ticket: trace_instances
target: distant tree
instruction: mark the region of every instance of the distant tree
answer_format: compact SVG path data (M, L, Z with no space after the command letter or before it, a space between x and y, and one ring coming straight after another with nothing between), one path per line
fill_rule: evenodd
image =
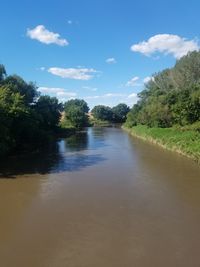
M66 120L70 121L71 125L76 128L79 129L88 126L88 116L87 114L89 110L87 103L83 100L77 99L73 99L75 100L70 100L65 103L64 106L65 116L65 120Z
M113 120L113 113L111 108L107 106L102 105L98 105L94 107L91 112L94 117L95 118L100 120L104 120L111 121Z
M116 106L112 108L113 116L113 121L119 123L125 122L127 113L131 110L130 109L126 104L122 103L121 103Z
M77 106L81 108L81 109L84 113L88 113L89 109L88 105L87 104L84 100L80 99L74 99L67 101L64 105L64 110L67 112L71 107L71 106L75 107L73 106Z
M75 128L80 129L88 125L88 116L83 111L81 107L77 106L71 106L68 110L67 115L66 113L67 119L69 119L71 123Z

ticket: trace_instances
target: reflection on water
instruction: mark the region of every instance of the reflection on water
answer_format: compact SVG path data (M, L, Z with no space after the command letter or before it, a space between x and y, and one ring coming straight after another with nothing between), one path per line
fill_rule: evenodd
M1 161L0 166L0 178L14 178L18 175L28 174L32 174L36 173L40 174L57 173L67 171L71 172L75 171L79 171L86 167L88 167L99 163L105 160L105 157L97 153L89 153L89 151L97 149L104 146L104 142L102 140L102 136L99 132L98 127L94 131L95 134L91 134L91 129L86 130L78 133L65 139L52 143L50 147L38 153L15 157L10 157L9 160Z
M65 140L65 150L66 152L70 151L68 152L87 150L89 145L88 142L89 142L88 137L88 132L86 131L81 131L83 132L79 132L66 139Z
M200 267L199 257L200 237L199 227L200 223L200 170L199 166L186 158L153 145L131 137L120 129L116 128L90 128L66 139L62 139L52 145L49 149L38 154L17 158L11 158L9 162L1 163L0 172L2 178L8 177L17 179L0 179L0 267L66 267L166 267Z

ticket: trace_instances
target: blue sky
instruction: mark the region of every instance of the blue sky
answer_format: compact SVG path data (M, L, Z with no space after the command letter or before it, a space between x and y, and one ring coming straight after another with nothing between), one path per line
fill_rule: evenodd
M41 93L56 96L62 101L66 101L71 98L84 98L92 108L96 104L114 105L124 102L131 106L137 101L137 93L144 88L144 80L148 81L153 74L165 68L173 66L177 59L184 55L189 51L198 50L200 44L199 39L200 19L199 21L200 1L181 1L173 0L163 1L153 0L149 1L113 0L70 0L39 0L17 0L1 1L0 30L0 63L5 65L8 74L16 73L21 76L27 81L35 81Z

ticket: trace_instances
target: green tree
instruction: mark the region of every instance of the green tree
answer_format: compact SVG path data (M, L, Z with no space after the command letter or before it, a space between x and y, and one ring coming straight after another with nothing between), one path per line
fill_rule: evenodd
M87 103L83 100L77 99L73 99L75 100L70 100L68 101L64 104L65 120L69 121L74 128L80 129L84 127L88 126L89 122L88 121L88 116L87 114L89 110Z
M89 109L89 108L87 104L84 100L80 99L74 99L67 101L64 105L64 110L67 112L71 107L72 105L72 107L77 106L81 108L81 109L84 113L88 113Z
M200 75L200 52L194 51L178 60L173 68L165 70L153 75L153 77L145 86L144 90L138 94L139 100L137 104L132 108L127 117L127 125L145 124L151 127L155 126L162 127L169 127L178 124L182 126L200 121Z
M102 105L98 105L94 107L91 112L92 112L93 117L100 120L108 121L112 121L113 119L113 113L111 108L107 106Z
M47 143L57 130L60 117L60 111L63 107L58 102L57 98L52 98L48 96L39 96L36 85L32 83L27 83L20 77L15 75L11 76L6 76L6 72L4 66L0 65L0 70L0 157L12 151L17 151L21 150L34 149L40 147L46 143Z
M81 107L77 106L71 106L68 110L67 114L67 118L69 119L71 123L75 128L80 129L88 125L88 118L86 114L87 113L84 113Z
M2 155L8 152L15 147L18 142L19 136L19 131L21 131L20 123L21 124L22 123L24 118L28 112L28 110L24 103L23 97L18 93L13 93L9 86L1 86L0 89L0 155Z
M6 85L8 85L11 90L15 93L19 93L20 95L24 97L24 102L25 100L26 104L30 104L34 102L37 98L39 95L39 93L35 84L31 82L30 83L26 83L22 78L16 75L11 75L13 76L9 76L3 80L3 84Z
M127 113L131 110L130 109L126 104L122 103L121 103L116 106L112 108L113 116L113 121L119 123L125 122Z
M47 130L54 130L58 125L60 120L61 114L62 105L60 104L59 103L57 98L55 97L51 97L46 95L44 96L40 96L40 97L35 105L34 109L38 115L38 117L40 121L41 127Z

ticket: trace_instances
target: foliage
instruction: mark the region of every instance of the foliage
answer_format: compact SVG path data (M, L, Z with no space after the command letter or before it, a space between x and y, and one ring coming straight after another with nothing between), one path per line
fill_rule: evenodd
M4 84L9 86L12 90L13 92L18 93L22 96L24 97L24 102L25 100L26 104L30 104L34 102L39 95L37 88L35 84L31 82L30 83L26 83L22 78L16 75L12 75L5 78L2 83L4 86Z
M0 157L14 151L35 149L43 145L56 133L60 118L60 111L62 107L56 98L52 98L48 96L39 96L36 86L32 83L27 83L20 77L15 75L7 76L4 66L0 65Z
M89 123L87 114L89 110L87 103L83 100L75 99L74 100L70 100L65 103L64 105L65 117L65 121L70 121L69 122L68 124L70 124L74 127L78 129L88 126ZM65 124L67 122L63 123Z
M133 106L133 107L127 116L126 125L129 127L139 124L146 125L150 127L170 127L177 124L182 126L194 123L200 120L200 52L195 51L180 59L173 68L165 70L154 75L150 81L146 84L144 90L139 95L139 100L137 104Z
M87 104L84 100L78 99L74 99L67 101L64 105L64 110L67 112L71 107L75 107L76 106L80 107L81 109L84 113L88 113L89 109Z
M58 99L55 97L51 97L46 95L44 96L40 96L34 108L37 113L39 116L40 124L47 130L54 130L58 125L60 120L61 114L62 105L58 103Z
M94 107L91 112L94 117L95 118L99 120L103 120L112 121L113 117L113 113L111 108L107 106L102 105L98 105Z
M112 108L102 105L98 105L93 108L91 112L92 112L92 116L98 121L105 121L109 122L120 123L125 122L127 113L128 113L130 109L129 108L126 104L122 103L121 103L116 106Z
M125 122L127 113L131 110L130 109L126 104L122 103L121 103L116 106L112 108L113 118L112 118L114 122L120 123Z

